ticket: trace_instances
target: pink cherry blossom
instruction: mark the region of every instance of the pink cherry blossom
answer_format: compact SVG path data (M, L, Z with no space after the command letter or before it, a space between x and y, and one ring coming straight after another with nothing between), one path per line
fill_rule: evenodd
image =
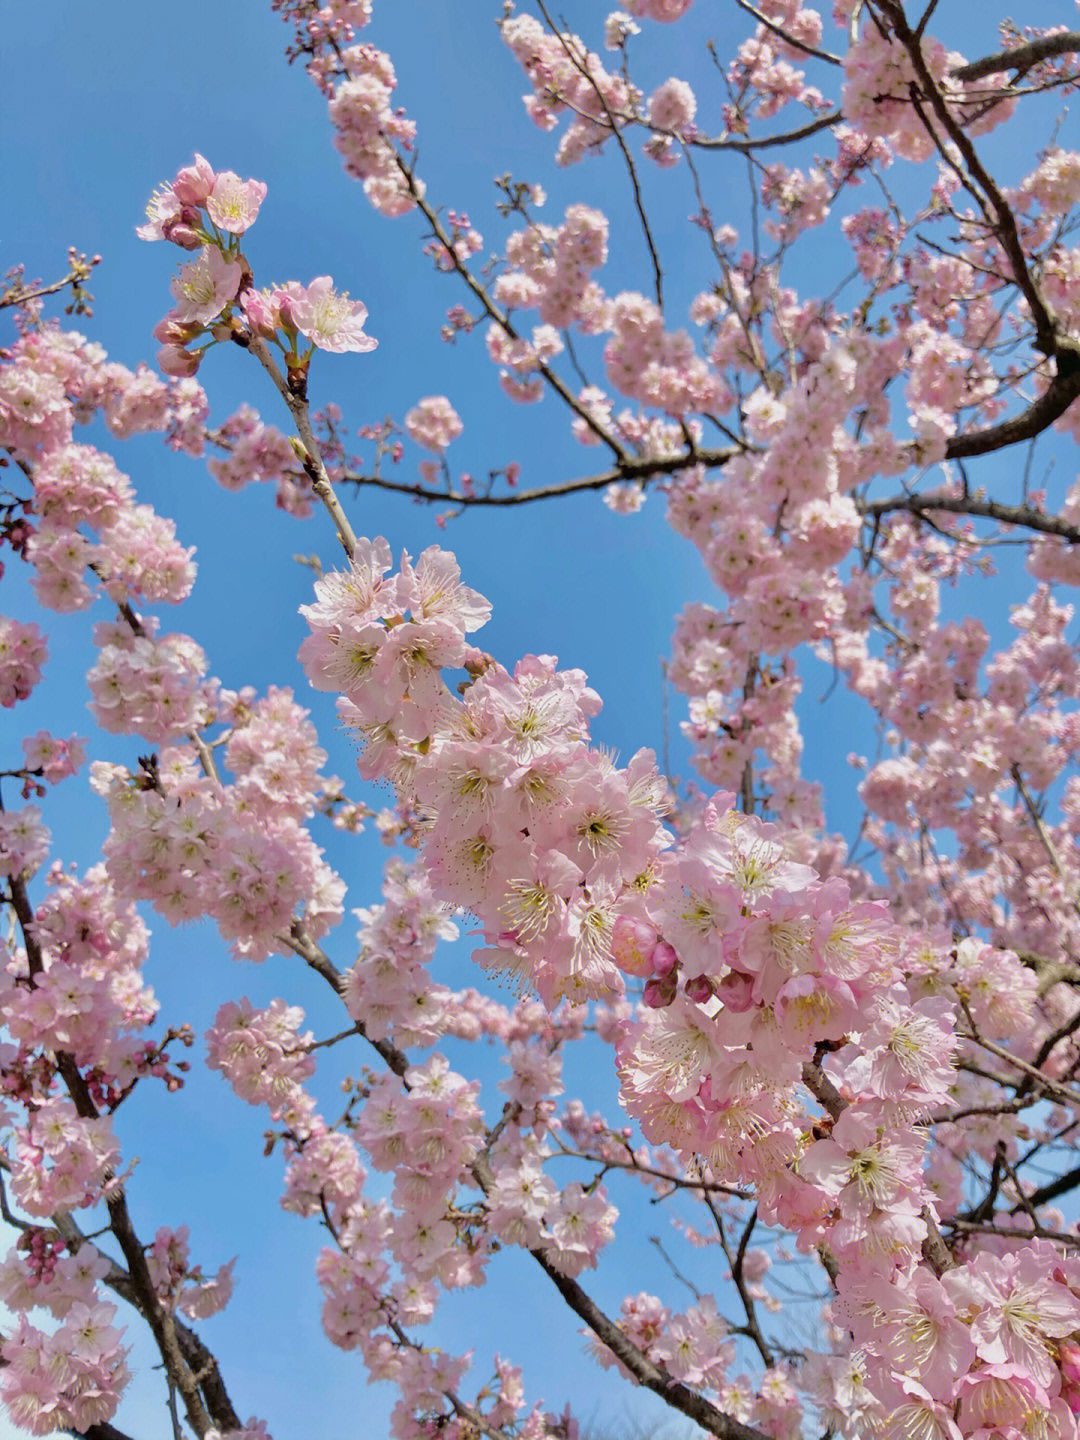
M210 218L219 229L235 235L244 234L254 222L267 191L266 184L253 180L243 181L232 171L216 173L211 190L203 202Z
M368 311L362 303L350 301L347 294L340 294L334 288L330 276L320 276L305 288L299 287L295 295L290 296L289 317L291 324L318 348L335 353L350 351L364 353L375 349L378 342L362 332Z
M226 305L236 297L241 277L241 267L238 261L227 259L215 245L204 245L196 260L181 268L170 287L177 302L175 317L180 323L197 323L204 326L219 315Z

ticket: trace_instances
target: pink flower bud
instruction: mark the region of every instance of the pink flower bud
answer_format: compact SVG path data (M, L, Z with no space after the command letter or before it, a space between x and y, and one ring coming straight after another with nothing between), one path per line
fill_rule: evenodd
M697 1004L703 1004L713 997L714 991L712 982L705 976L696 976L687 980L684 985L684 992L687 998Z
M614 962L618 968L628 975L644 977L650 974L653 969L652 958L657 942L657 930L646 921L622 914L616 920L612 932L611 949Z
M1062 1375L1065 1380L1075 1384L1080 1383L1080 1347L1076 1342L1066 1339L1058 1340L1058 1357Z
M182 346L203 332L204 327L197 323L187 323L179 320L175 311L170 311L154 328L152 332L154 338L165 345Z
M667 941L660 941L653 951L651 959L652 972L657 978L664 979L676 971L678 964L678 957L673 947Z
M209 196L214 184L216 176L208 161L201 155L196 153L194 165L185 167L180 170L172 183L172 191L182 204L201 207Z
M199 367L201 356L200 352L190 352L180 346L166 345L157 351L157 364L162 373L173 377L186 378L195 375Z
M647 981L643 993L643 1003L650 1008L665 1008L671 1005L676 997L677 991L677 980L674 970L663 978L652 978Z
M198 232L200 217L198 210L190 206L184 206L179 214L165 221L162 227L162 237L187 250L198 250L205 243L204 238Z
M725 1008L736 1013L742 1013L750 1009L753 1004L753 978L738 971L730 971L720 982L715 991Z

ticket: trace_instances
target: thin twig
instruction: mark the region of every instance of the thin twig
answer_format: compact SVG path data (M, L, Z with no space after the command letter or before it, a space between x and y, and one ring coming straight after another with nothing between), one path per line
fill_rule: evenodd
M739 8L750 14L763 26L774 33L792 47L808 55L822 60L835 66L841 66L843 62L839 56L801 41L791 34L776 21L769 18L746 0L734 0Z

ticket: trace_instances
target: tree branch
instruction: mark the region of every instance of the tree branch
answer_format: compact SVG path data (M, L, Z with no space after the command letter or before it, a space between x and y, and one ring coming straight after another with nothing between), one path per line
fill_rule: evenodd
M677 1380L667 1371L650 1360L618 1326L608 1317L575 1280L563 1274L540 1248L528 1251L557 1289L569 1307L619 1360L641 1385L657 1394L672 1408L685 1415L719 1440L765 1440L763 1433L720 1411L702 1396ZM480 1189L488 1196L494 1188L494 1175L486 1158L482 1154L473 1163L473 1172Z
M791 143L807 138L840 122L844 118L841 111L833 110L800 127L777 135L739 140L723 137L698 137L684 140L687 145L706 150L728 150L744 153Z
M809 56L820 59L834 66L841 66L843 62L840 57L832 53L807 44L792 35L777 22L769 18L747 0L734 0L739 8L752 16L760 24L775 34L787 44Z
M340 998L344 993L345 978L325 953L309 935L300 920L294 920L290 932L281 934L278 938L300 957L336 991ZM392 1072L402 1078L411 1066L407 1056L389 1041L373 1039L367 1032L362 1022L356 1021L355 1032L374 1048Z
M329 513L341 544L348 558L352 558L356 545L356 536L334 492L322 459L319 445L312 428L306 398L297 392L281 373L265 341L260 336L253 336L243 344L256 358L269 376L285 403L292 417L299 439L291 441L293 450L311 481L313 491Z
M696 448L671 456L652 458L628 457L609 470L601 473L555 484L497 494L469 493L453 490L433 490L420 485L388 480L380 476L344 474L338 484L351 484L359 488L378 488L430 503L451 503L463 508L484 507L511 507L570 494L604 489L613 484L632 482L645 483L652 479L675 474L699 466L708 469L720 468L737 455L753 447L732 446L723 448Z
M174 1315L161 1304L151 1276L144 1247L132 1225L122 1184L109 1176L103 1196L109 1216L109 1227L127 1263L127 1272L120 1271L127 1292L124 1297L139 1311L152 1333L170 1381L182 1395L188 1419L197 1436L202 1436L214 1426L226 1429L239 1427L240 1421L232 1407L210 1352L191 1334L182 1342L180 1332L183 1328ZM12 906L18 920L28 959L31 985L43 969L43 955L33 932L34 917L22 878L13 875L9 881ZM55 1056L56 1069L64 1081L79 1116L93 1121L101 1118L84 1077L72 1054L60 1051ZM198 1379L190 1357L198 1357L200 1371L204 1355L213 1365L213 1383L204 1402L203 1376ZM72 1221L73 1234L82 1237Z
M558 39L565 54L577 71L589 83L605 114L612 134L620 150L630 178L633 199L652 264L656 302L659 308L663 309L663 280L661 264L645 208L635 164L617 122L618 118L613 112L607 100L592 74L582 62L565 35L556 29L543 0L535 1L553 36Z
M443 226L437 213L427 201L416 182L416 178L412 170L400 156L395 154L396 163L412 199L427 220L436 238L444 248L456 271L482 306L488 317L496 323L511 340L523 339L507 316L493 301L486 288L475 277L458 255L452 239ZM604 428L545 362L537 360L536 371L591 432L611 450L620 462L627 458L623 445Z
M1058 354L1059 345L1057 327L1030 273L1014 215L995 181L983 164L969 136L951 112L926 63L919 37L909 26L901 0L878 0L882 12L889 18L896 36L911 60L921 94L912 85L912 102L917 106L920 99L927 101L941 127L963 159L967 174L957 168L959 177L983 211L989 228L996 236L1008 261L1014 282L1027 302L1035 327L1037 349L1049 356ZM923 121L936 145L942 150L942 143L923 116ZM1072 357L1074 366L1080 358L1074 351Z
M1056 373L1045 391L1022 413L995 425L951 437L946 443L946 459L959 459L993 452L1036 437L1051 426L1080 396L1080 342L1058 339L1054 353Z
M876 501L856 500L856 506L862 515L872 517L903 511L918 515L935 511L994 519L1001 523L1059 536L1073 544L1080 544L1080 526L1071 524L1057 516L1045 514L1028 506L1012 506L989 500L979 500L969 496L953 496L931 493L924 495L904 495Z
M1064 32L1041 37L997 54L986 56L957 68L951 72L952 76L963 81L978 79L988 75L1012 71L1025 71L1043 60L1066 54L1080 52L1080 32Z

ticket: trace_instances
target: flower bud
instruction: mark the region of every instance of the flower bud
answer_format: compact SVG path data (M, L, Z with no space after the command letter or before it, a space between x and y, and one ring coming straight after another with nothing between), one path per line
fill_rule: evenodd
M646 983L643 993L643 1003L650 1008L665 1008L673 1003L677 993L677 977L674 970L666 976L662 978L651 977Z
M663 979L671 975L678 969L678 957L673 947L667 941L659 941L652 953L651 962L652 974L658 978Z
M1075 1385L1080 1383L1080 1348L1075 1341L1067 1339L1058 1340L1058 1357L1063 1379Z
M162 237L186 250L198 250L205 242L205 238L199 233L200 217L199 211L190 206L184 206L179 214L167 220L162 227Z
M725 1008L736 1013L741 1013L750 1009L754 1003L752 994L754 981L751 976L732 970L724 977L714 989Z
M626 974L638 977L648 976L653 970L652 958L658 938L656 929L646 921L627 915L620 915L614 923L611 942L612 959L618 968Z
M684 992L687 998L697 1004L704 1004L714 996L714 986L707 976L698 976L687 979L684 985Z
M201 352L191 352L178 345L166 345L157 351L157 365L163 374L180 378L187 378L196 375L201 359Z

